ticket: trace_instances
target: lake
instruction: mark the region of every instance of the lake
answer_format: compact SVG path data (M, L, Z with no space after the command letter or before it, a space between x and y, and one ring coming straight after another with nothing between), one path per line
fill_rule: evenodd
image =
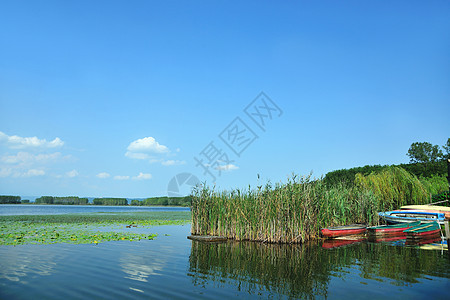
M19 204L0 204L0 215L47 215L79 213L96 213L103 212L107 213L122 212L131 212L154 211L188 211L191 209L187 207L151 206L113 206L91 205L49 205Z
M0 299L180 299L269 298L370 299L410 299L447 298L450 287L450 260L447 251L425 250L414 247L406 247L401 242L375 243L364 241L346 245L314 243L306 245L278 245L247 242L204 243L187 240L190 230L189 225L134 228L137 233L159 233L155 240L108 242L95 245L73 245L65 244L41 245L0 246Z

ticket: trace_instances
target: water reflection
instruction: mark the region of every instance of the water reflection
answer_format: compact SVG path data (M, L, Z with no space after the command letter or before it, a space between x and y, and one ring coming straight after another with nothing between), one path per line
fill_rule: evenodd
M58 263L57 262L64 258L65 254L52 252L48 247L36 247L37 251L30 251L30 246L24 245L20 247L16 247L6 246L2 248L0 263L0 279L2 278L16 282L26 280L27 276L37 275L42 276L49 276L53 274Z
M395 247L384 244L377 244L358 241L354 244L339 248L328 249L319 244L299 245L276 245L245 242L238 243L233 242L214 244L198 242L192 242L188 276L192 277L193 284L197 286L206 286L212 284L218 286L227 284L236 286L238 290L243 290L256 296L260 291L267 291L292 297L306 298L327 297L330 281L337 278L343 278L351 274L359 276L359 285L364 280L382 282L394 287L412 285L424 278L431 276L450 278L449 263L448 258L435 251L425 251L404 247ZM342 287L346 284L344 279Z
M119 259L120 266L122 270L126 275L124 277L132 280L144 282L148 282L148 277L152 275L160 275L165 266L167 262L163 260L153 257L152 258L138 254L126 253Z
M287 246L246 242L237 243L233 242L216 244L193 242L190 260L189 275L192 276L194 285L205 286L209 280L219 284L224 282L237 285L238 290L244 290L251 294L255 294L261 289L294 297L305 297L321 295L326 297L330 271L328 264L321 262L319 251L310 251L318 247L306 247L298 245Z
M171 256L175 251L174 247L167 245L163 246L156 251L150 252L141 253L143 252L123 252L119 259L119 263L120 267L125 274L124 278L142 282L149 282L148 278L151 276L158 276L162 275L164 270L167 266L169 260L168 256Z

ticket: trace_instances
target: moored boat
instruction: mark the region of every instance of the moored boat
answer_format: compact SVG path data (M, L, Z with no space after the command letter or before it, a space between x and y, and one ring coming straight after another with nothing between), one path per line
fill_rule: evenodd
M406 233L407 239L407 240L426 239L437 236L440 236L440 233L441 229L439 224L435 221L434 222L428 223L423 223L419 225L415 226L404 231Z
M382 212L378 213L380 217L384 219L388 224L407 223L416 221L427 222L437 222L443 225L445 218L444 213L436 212L429 212L413 210L398 210L394 211Z
M429 205L407 205L401 207L401 210L415 210L427 212L433 212L444 213L445 217L449 219L450 219L450 207L445 206Z
M322 228L321 231L322 236L326 238L332 238L344 236L363 234L366 232L366 226L361 224L353 224L351 225L338 226L334 227Z
M418 221L415 221L417 222L404 223L400 223L393 225L385 225L368 227L367 229L367 233L369 237L374 236L372 237L385 236L406 236L405 230L418 225L422 222Z

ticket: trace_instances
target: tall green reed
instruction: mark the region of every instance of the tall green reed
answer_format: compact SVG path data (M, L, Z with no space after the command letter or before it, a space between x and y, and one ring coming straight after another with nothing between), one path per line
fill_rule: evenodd
M192 214L192 224L191 233L197 235L219 235L238 240L248 240L275 243L301 243L318 237L320 228L337 225L356 223L379 224L377 212L398 207L399 205L425 203L429 197L426 187L413 175L399 168L388 168L379 173L366 176L358 175L353 186L338 183L328 188L322 179L312 179L311 175L300 177L293 174L284 184L280 183L273 185L269 182L264 186L259 186L255 189L239 189L219 192L205 185L193 189Z

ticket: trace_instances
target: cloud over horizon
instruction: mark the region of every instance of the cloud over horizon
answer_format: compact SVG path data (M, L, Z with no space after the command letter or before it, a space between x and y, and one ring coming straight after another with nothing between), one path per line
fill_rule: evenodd
M152 164L155 163L159 163L164 166L182 165L186 163L185 161L177 160L168 160L161 157L161 155L168 157L172 156L176 156L176 154L171 152L167 146L159 144L153 137L144 137L144 138L136 140L130 143L125 154L125 156L132 159L145 160ZM174 151L179 154L180 148L178 148Z
M11 168L0 168L0 178L10 177L10 176L14 178L25 178L38 176L42 176L46 174L44 170L40 169L19 170L18 170Z
M62 147L64 143L61 139L57 137L51 141L47 141L46 139L41 139L35 136L33 137L23 137L16 135L8 135L1 131L0 132L0 146L2 146L3 153L0 153L0 177L25 178L47 175L47 170L49 165L70 160L71 155L64 155L60 152L46 153L50 150L58 147ZM73 170L64 174L68 177L73 177L77 176L76 170Z
M111 175L109 173L105 172L100 172L102 173L99 173L95 176L102 179L107 178L109 178Z
M152 175L148 173L144 173L140 172L139 175L138 175L134 177L133 178L133 179L138 180L147 180L152 178Z
M5 155L0 157L0 162L7 164L11 164L26 165L30 164L39 163L44 164L61 160L66 160L70 158L70 155L62 156L61 152L57 152L46 154L32 154L28 152L20 151L14 155Z
M165 146L160 144L152 137L144 137L144 138L136 140L130 143L130 145L126 149L130 152L136 153L165 153L169 152L169 148Z
M161 161L161 164L165 166L182 165L186 163L185 161L173 160L166 160L164 161L165 160Z
M67 172L66 171L66 176L70 178L71 178L75 177L79 175L78 171L74 169L74 170Z
M10 136L0 131L0 143L5 144L8 148L13 149L37 148L54 148L63 146L64 142L58 137L57 137L51 141L47 141L46 139L40 139L36 136L32 137L21 137L16 135Z
M239 167L235 165L231 164L226 164L228 165L220 165L214 168L217 170L222 171L231 171L239 169Z

